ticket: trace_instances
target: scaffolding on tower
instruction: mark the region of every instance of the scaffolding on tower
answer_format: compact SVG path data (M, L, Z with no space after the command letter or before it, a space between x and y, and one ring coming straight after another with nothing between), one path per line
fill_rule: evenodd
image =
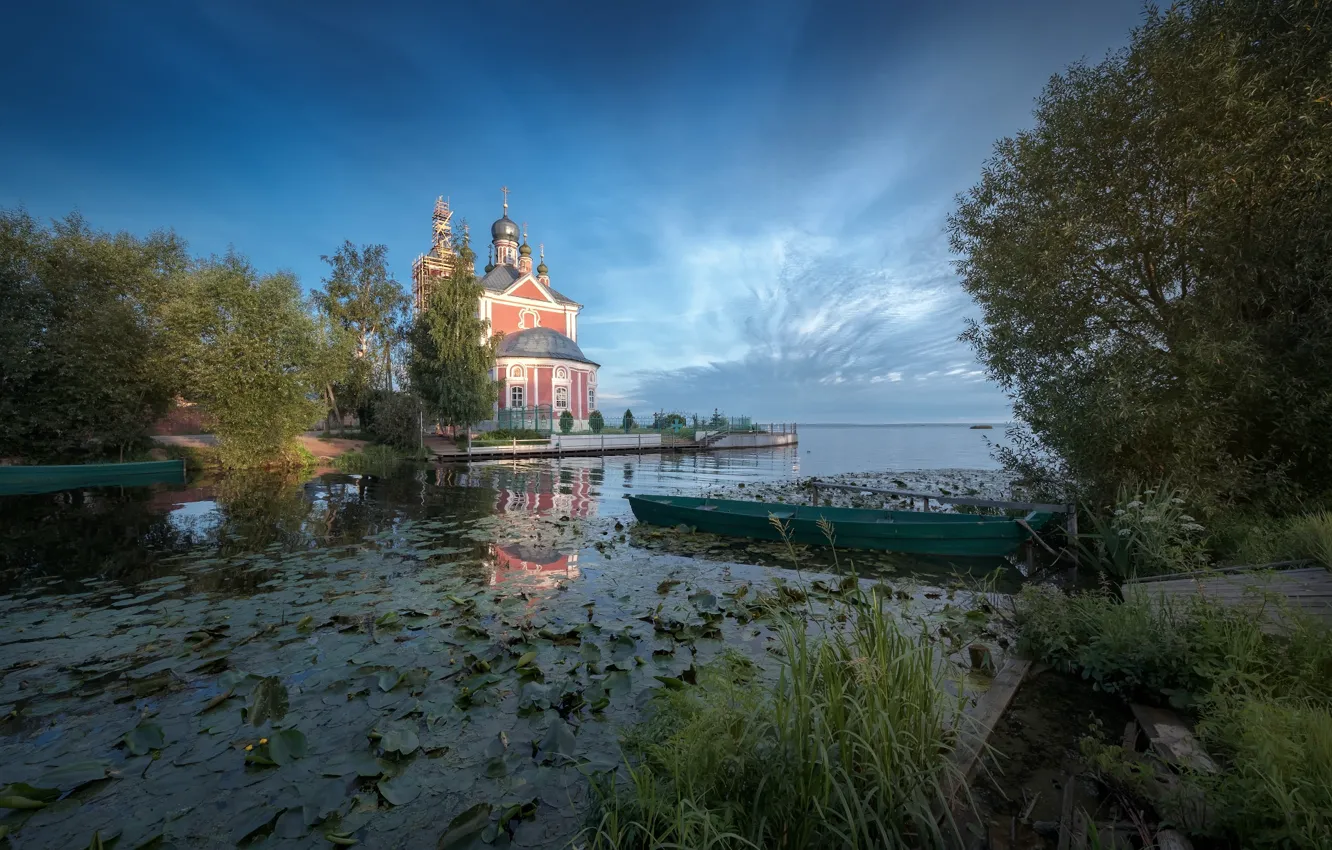
M447 276L452 273L457 256L454 250L451 226L452 213L448 201L441 195L436 202L432 219L432 247L429 253L421 255L414 261L412 269L414 307L418 312L427 306L432 287L433 279Z

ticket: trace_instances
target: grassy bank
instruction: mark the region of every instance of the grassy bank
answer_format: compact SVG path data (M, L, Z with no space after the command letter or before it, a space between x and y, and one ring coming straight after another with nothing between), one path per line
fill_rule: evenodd
M429 452L423 449L415 451L403 451L383 444L371 444L358 451L349 452L339 455L333 459L333 464L339 471L358 474L387 475L405 463L418 462L429 458Z
M627 732L624 745L630 760L628 780L600 786L600 807L585 839L590 848L775 848L941 846L953 827L935 818L944 808L942 788L952 769L945 730L956 720L959 705L943 690L936 654L926 640L904 635L878 596L856 592L812 637L803 620L789 620L780 627L780 671L775 684L763 688L752 663L734 652L697 671L696 686L661 689L649 720Z
M1197 734L1221 767L1215 774L1185 772L1176 791L1162 795L1158 767L1111 741L1093 735L1083 741L1083 750L1106 784L1197 838L1221 839L1245 847L1332 847L1332 630L1283 610L1279 626L1264 626L1275 602L1256 600L1250 608L1225 607L1200 598L1173 605L1121 600L1110 592L1066 595L1049 588L1028 587L1016 600L1021 650L1062 670L1080 674L1095 686L1128 699L1175 706L1195 721Z

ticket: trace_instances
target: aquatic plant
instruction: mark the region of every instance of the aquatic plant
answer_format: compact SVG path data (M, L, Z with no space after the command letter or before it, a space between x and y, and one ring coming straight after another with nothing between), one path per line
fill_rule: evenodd
M1165 481L1151 488L1134 483L1121 485L1114 504L1104 509L1084 508L1091 520L1093 533L1080 535L1077 543L1084 562L1118 580L1128 580L1141 576L1198 569L1208 562L1204 546L1204 526L1187 511L1187 492Z
M373 474L384 476L390 473L402 464L420 458L420 452L403 451L387 445L373 444L360 450L341 454L333 459L333 464L339 471L360 474Z
M954 776L945 729L957 719L958 706L942 690L936 652L925 640L903 635L880 594L849 591L845 625L810 632L804 620L788 619L779 628L781 668L777 683L768 689L754 688L753 663L733 653L699 669L695 688L659 691L653 717L627 734L624 747L631 758L627 782L599 784L601 807L585 838L591 848L706 847L826 847L941 846L954 829L950 820L940 826L936 815L945 810L943 789Z

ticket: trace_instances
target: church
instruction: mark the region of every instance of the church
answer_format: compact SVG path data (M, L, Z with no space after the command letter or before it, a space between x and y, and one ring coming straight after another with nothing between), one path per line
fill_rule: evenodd
M535 268L531 250L525 229L508 217L507 188L503 189L503 215L492 224L488 263L479 282L483 291L477 304L478 316L489 321L491 334L502 334L491 376L500 384L497 409L544 408L556 422L564 411L569 411L577 424L585 424L596 403L598 365L584 356L577 343L581 305L552 287L542 245ZM459 258L453 249L450 205L441 196L434 207L432 249L413 263L413 293L416 309L423 309L428 300L432 278L447 276Z

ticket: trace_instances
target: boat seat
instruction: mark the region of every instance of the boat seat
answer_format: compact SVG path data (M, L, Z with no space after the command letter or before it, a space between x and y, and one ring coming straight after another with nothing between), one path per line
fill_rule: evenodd
M769 515L783 520L793 518L795 514L795 511L770 511Z
M703 506L698 506L696 510L707 511L715 511L718 507L715 505L705 505Z

